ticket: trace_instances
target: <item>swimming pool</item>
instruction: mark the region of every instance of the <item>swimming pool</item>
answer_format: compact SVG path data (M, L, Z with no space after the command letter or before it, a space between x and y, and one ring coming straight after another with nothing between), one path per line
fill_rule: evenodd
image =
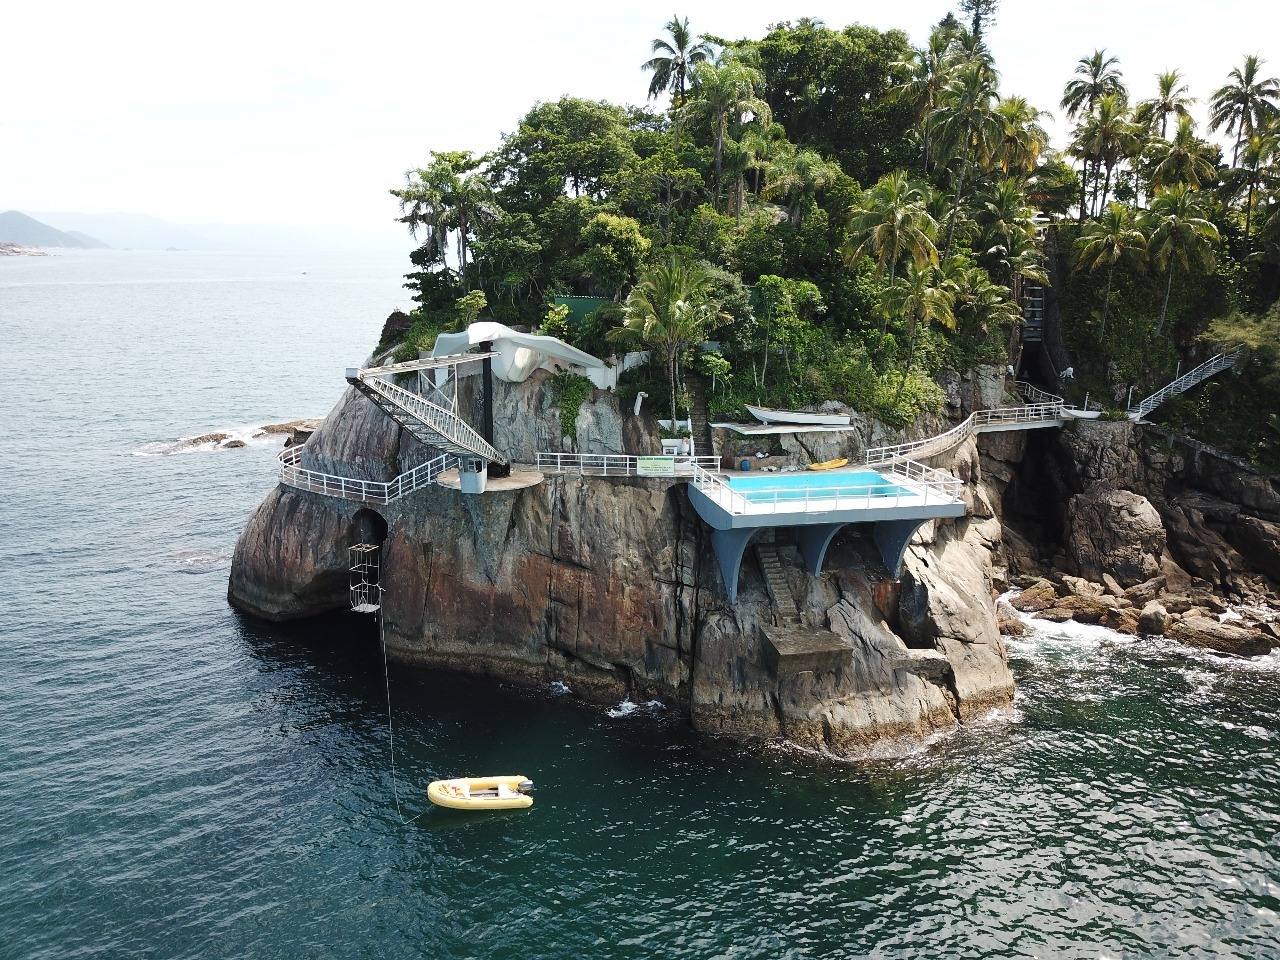
M849 472L800 472L747 477L732 477L727 484L751 502L783 502L844 497L896 497L903 494L912 495L912 491L888 480L876 471L865 470Z

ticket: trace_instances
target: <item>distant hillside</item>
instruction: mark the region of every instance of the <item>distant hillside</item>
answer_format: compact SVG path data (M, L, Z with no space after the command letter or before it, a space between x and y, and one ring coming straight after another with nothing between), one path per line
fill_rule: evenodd
M39 219L69 233L84 233L103 238L115 249L209 251L238 249L238 245L220 239L211 239L198 231L146 215L125 213L106 213L96 214L31 211Z
M107 248L107 244L85 234L64 232L39 221L15 210L0 213L0 241L27 247L82 248Z

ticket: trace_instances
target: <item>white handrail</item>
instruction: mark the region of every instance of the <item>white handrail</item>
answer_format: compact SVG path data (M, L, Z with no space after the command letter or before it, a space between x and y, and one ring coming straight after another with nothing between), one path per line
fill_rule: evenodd
M664 461L670 462L673 475L685 475L691 473L693 467L719 468L721 457L676 455L640 457L634 455L537 452L535 458L535 464L538 469L604 476L639 476L638 461L643 459L649 462ZM662 474L650 474L658 477Z
M1169 398L1190 389L1209 377L1224 369L1234 366L1245 346L1241 344L1229 352L1221 353L1184 374L1129 409L1129 418L1134 420L1141 419Z
M451 454L444 454L401 474L390 481L372 481L334 475L306 469L300 466L303 444L285 448L277 457L280 463L279 481L288 486L346 499L379 503L389 503L415 490L433 483L440 474L459 465L459 459Z
M347 379L372 398L375 393L390 404L427 427L428 431L441 439L431 438L427 441L438 447L452 448L450 452L478 457L491 461L502 461L501 455L473 428L451 412L414 393L376 377L364 377L365 371L358 371L356 377Z
M694 486L724 509L733 514L768 514L812 511L816 507L822 510L841 509L841 501L862 501L862 506L902 506L905 497L913 507L935 503L952 503L959 500L961 481L950 474L910 460L896 462L891 470L880 473L883 483L823 487L787 486L739 489L696 465L693 471ZM886 485L893 488L891 493L885 493Z

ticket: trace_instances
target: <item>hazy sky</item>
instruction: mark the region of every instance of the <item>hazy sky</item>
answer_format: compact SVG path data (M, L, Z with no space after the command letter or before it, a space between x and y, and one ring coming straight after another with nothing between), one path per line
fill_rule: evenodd
M0 111L0 209L143 213L178 222L267 223L378 228L395 216L395 202L386 192L433 149L488 149L536 102L567 94L622 103L644 101L649 77L638 69L672 10L653 4L585 2L364 2L343 4L229 0L217 4L72 2L7 4L0 44L7 88ZM1054 110L1077 60L1100 46L1118 56L1135 99L1150 95L1157 70L1181 67L1194 94L1204 99L1249 52L1268 59L1269 75L1280 74L1280 4L1266 0L1161 0L1072 0L1069 4L1004 0L989 38L1006 92L1024 95L1041 109ZM730 37L763 35L767 24L808 15L837 28L855 20L880 28L902 28L918 44L953 5L947 0L805 3L707 0L674 5L694 30Z

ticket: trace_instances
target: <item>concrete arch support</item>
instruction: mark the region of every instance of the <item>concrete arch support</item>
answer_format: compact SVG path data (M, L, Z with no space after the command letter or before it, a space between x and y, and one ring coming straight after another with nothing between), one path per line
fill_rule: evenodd
M906 550L914 534L928 519L877 520L874 525L873 536L887 570L896 581L900 577Z
M723 577L727 596L730 603L736 602L738 581L742 558L749 540L758 528L739 528L735 529L713 529L711 533L712 542Z
M802 525L795 528L797 544L809 574L816 576L820 574L827 550L836 533L847 524L841 523Z

